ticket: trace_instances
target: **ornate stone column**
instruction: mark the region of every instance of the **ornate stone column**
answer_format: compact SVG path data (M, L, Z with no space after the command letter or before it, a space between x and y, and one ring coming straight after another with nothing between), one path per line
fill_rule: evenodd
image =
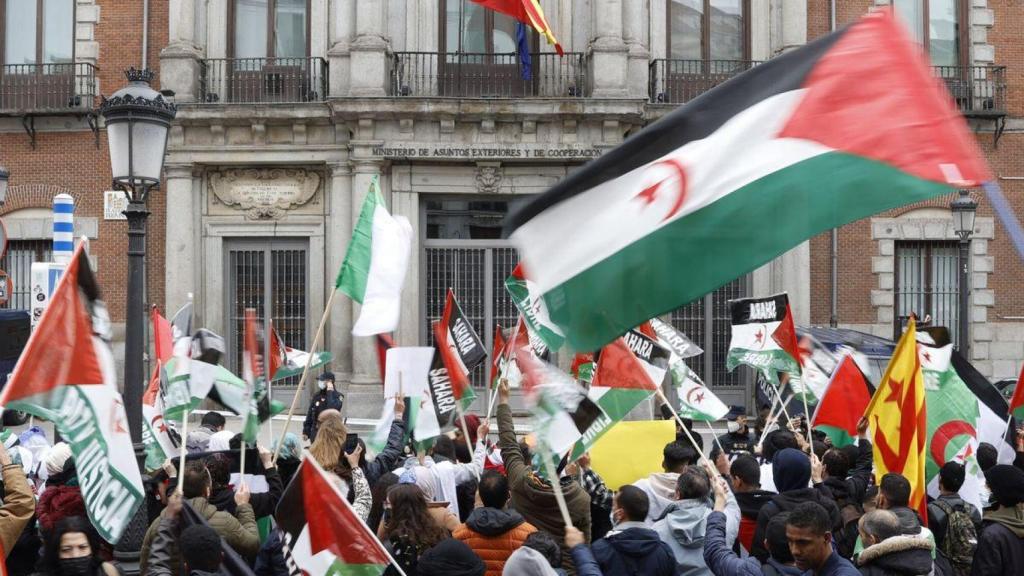
M169 23L169 44L160 52L160 78L161 88L173 90L175 94L175 101L180 103L196 101L199 97L199 69L202 52L197 45L195 34L196 27L195 10L195 0L170 0L169 13L173 15Z
M623 39L627 48L627 82L626 86L629 96L633 98L646 98L648 90L648 68L650 59L649 40L645 38L643 31L648 2L628 1L622 2L622 17Z
M196 247L198 240L195 228L197 197L201 193L193 185L193 166L189 164L167 164L164 169L163 192L166 196L166 206L167 214L175 216L166 218L165 245L165 309L173 312L185 303L189 293L197 292L196 277Z
M627 48L623 40L622 28L623 18L622 0L592 0L594 32L590 48L594 83L593 98L623 98L628 96L627 81ZM630 3L634 3L638 0L626 0Z
M356 36L350 48L349 94L356 97L367 96L385 96L388 78L387 67L388 44L384 24L384 0L356 0L355 29Z
M370 337L352 337L352 384L379 383L380 379L376 362L375 339ZM360 212L371 182L375 176L380 177L383 165L382 160L363 157L355 161L355 171L352 177L350 227L354 227L359 218ZM353 301L350 322L358 318L361 306ZM382 187L384 198L389 197Z
M330 21L330 47L327 53L331 73L329 77L330 84L329 91L330 97L343 97L347 95L350 87L350 50L355 28L355 0L331 0L329 17Z
M326 290L333 288L336 276L342 264L351 238L353 225L352 170L350 163L346 161L329 164L330 178L327 194L329 201L329 212L327 216L326 241L326 258L327 268L325 276ZM343 295L336 294L331 315L326 349L333 354L332 368L340 382L351 381L353 370L353 337L351 333L353 321L353 307L351 301Z

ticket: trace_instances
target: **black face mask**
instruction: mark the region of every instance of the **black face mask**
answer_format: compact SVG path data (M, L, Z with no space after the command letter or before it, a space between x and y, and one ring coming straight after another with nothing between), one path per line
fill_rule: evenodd
M61 576L87 576L93 572L93 559L90 555L84 557L65 559L59 559L58 564Z

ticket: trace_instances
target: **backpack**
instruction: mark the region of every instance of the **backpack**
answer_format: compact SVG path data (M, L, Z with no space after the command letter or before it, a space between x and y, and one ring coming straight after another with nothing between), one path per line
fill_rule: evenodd
M966 576L970 574L975 551L977 544L977 532L973 521L964 504L959 504L955 508L945 501L941 500L933 501L946 515L946 530L941 549L953 568L953 573L957 576Z

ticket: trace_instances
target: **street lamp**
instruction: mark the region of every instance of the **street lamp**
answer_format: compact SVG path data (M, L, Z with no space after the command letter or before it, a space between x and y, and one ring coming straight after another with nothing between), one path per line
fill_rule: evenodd
M970 360L969 351L970 347L969 326L969 249L970 239L974 230L977 202L971 198L967 190L961 189L958 197L951 202L950 206L955 231L959 238L958 266L959 270L959 298L958 315L959 323L958 338L959 350L966 360Z
M0 207L5 203L7 190L9 181L9 171L0 165Z
M113 187L124 192L129 203L124 212L128 227L128 271L126 317L124 401L131 436L140 468L144 460L144 448L142 444L142 399L145 376L143 363L146 313L144 305L147 201L149 192L159 187L170 124L176 114L176 107L149 86L155 74L151 71L132 68L124 72L129 84L101 102L99 111L105 120L113 178ZM146 515L141 508L116 548L130 559L138 554L146 528Z

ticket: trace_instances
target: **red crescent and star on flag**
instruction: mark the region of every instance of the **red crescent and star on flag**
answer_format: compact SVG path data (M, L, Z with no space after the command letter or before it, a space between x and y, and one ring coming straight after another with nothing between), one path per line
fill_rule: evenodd
M670 158L657 161L649 165L646 171L648 172L660 166L666 166L672 169L672 173L645 188L635 195L633 199L640 199L648 206L654 203L658 197L658 193L666 182L674 176L677 181L676 196L672 206L666 215L662 218L663 222L673 217L681 210L687 195L687 179L685 167L679 159Z

